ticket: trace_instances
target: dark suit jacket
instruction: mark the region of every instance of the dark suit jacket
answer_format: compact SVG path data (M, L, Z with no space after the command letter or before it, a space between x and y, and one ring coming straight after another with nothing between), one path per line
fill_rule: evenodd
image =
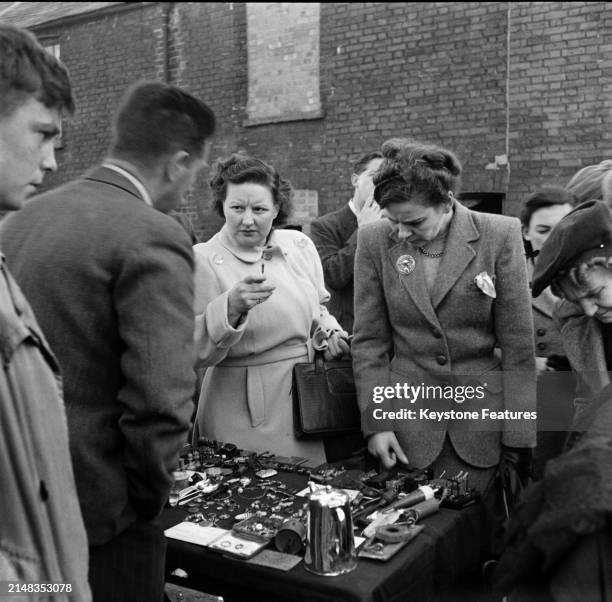
M353 311L354 285L353 280L355 255L357 244L357 221L356 217L347 204L339 210L323 216L313 221L311 225L311 237L317 249L323 265L325 284L331 295L331 299L327 305L330 313L334 316L345 330L352 333L354 320Z
M499 462L500 441L509 446L530 447L535 445L535 423L511 420L494 422L445 420L440 423L407 419L378 423L366 420L372 409L372 387L407 382L418 384L432 374L441 385L456 383L452 377L467 375L463 386L480 385L487 387L484 399L457 403L452 400L437 403L398 401L397 408L478 411L482 409L536 411L536 378L530 300L520 226L518 219L474 212L455 202L455 212L431 297L427 292L420 254L409 242L396 240L386 220L360 229L355 272L355 335L352 348L354 370L361 408L364 413L364 430L371 432L373 424L381 424L377 431L394 430L411 463L420 468L431 464L440 453L447 431L459 457L475 466L490 467ZM496 298L485 295L475 283L475 277L483 271L495 278ZM413 272L405 274L398 270L398 259L411 255L417 264ZM493 352L498 346L502 353L501 365ZM472 432L495 428L501 431Z
M153 518L159 513L167 497L179 449L185 441L193 408L194 363L193 264L191 248L185 231L176 221L146 205L130 182L117 172L101 167L84 177L34 199L1 223L0 240L14 275L30 302L62 369L72 457L77 487L90 545L104 544L136 520Z

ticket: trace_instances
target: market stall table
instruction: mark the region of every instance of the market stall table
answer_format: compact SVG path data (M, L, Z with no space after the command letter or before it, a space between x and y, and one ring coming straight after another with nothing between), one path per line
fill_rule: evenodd
M166 581L222 596L226 602L264 601L269 602L425 602L435 599L435 594L451 585L460 575L478 568L480 560L480 543L478 535L482 509L478 504L461 510L442 509L439 513L424 520L425 529L398 554L386 562L360 558L357 568L349 574L333 577L318 576L305 571L302 562L287 572L228 558L204 547L169 538L166 565ZM165 529L182 521L189 513L179 508L167 508L162 515L162 525ZM187 578L171 575L177 568L187 572Z

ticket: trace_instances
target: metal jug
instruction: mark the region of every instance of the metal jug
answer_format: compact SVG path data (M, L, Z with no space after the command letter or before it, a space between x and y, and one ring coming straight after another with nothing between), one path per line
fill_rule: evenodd
M334 576L350 572L357 567L357 555L354 544L353 527L349 496L342 491L332 489L330 485L316 491L316 485L310 483L311 488L307 519L307 545L304 562L305 569L313 573L325 576Z

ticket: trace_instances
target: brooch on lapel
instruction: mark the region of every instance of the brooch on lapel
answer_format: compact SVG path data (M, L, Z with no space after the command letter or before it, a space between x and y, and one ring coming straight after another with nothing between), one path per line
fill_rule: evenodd
M496 292L494 282L495 276L491 277L487 272L481 272L473 279L476 285L483 293L492 298L496 298Z
M415 268L416 263L414 257L410 255L401 255L396 262L396 268L400 274L410 274Z

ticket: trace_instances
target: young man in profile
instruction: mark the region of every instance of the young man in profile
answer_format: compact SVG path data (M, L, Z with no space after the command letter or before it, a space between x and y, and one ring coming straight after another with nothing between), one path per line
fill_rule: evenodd
M65 410L62 398L58 365L29 305L8 270L4 256L0 254L0 356L3 360L0 375L0 550L0 582L12 582L13 591L3 590L0 594L20 594L19 584L32 583L39 586L37 600L92 600L87 580L88 562L87 540L77 497L69 449ZM18 211L42 183L46 172L55 170L54 141L58 132L62 112L73 112L74 104L68 73L63 65L43 49L32 34L24 30L0 25L0 211ZM59 588L45 592L44 585L57 583Z

